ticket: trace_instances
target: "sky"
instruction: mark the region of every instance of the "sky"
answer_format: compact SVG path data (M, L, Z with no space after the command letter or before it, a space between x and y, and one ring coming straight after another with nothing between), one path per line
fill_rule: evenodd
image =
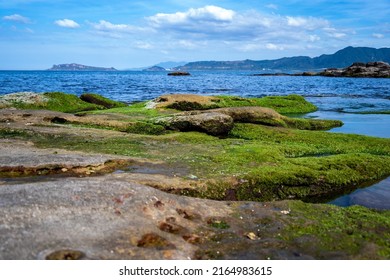
M188 0L153 0L147 1L127 0L0 0L0 70L35 70L48 69L54 64L71 63L125 69L149 66L168 61L239 60L249 59L258 60L304 55L314 57L323 54L330 54L348 46L363 47L390 47L390 0L311 0L307 1L291 0Z

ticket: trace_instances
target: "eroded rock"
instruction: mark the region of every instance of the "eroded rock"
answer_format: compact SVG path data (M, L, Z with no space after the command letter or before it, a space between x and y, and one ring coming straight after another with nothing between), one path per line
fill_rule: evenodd
M183 131L197 131L204 132L211 135L216 136L227 135L233 127L234 122L232 118L228 115L216 112L201 112L197 111L195 112L189 112L177 114L169 117L165 117L159 118L155 120L155 124L162 125L168 129L172 130Z

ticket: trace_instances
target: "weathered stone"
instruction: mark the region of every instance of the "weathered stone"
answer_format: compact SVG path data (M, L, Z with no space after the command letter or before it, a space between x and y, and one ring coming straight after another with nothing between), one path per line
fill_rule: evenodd
M178 114L168 117L159 118L155 120L155 124L164 125L167 129L181 131L197 131L204 132L211 135L216 136L224 135L228 134L233 127L233 119L228 115L216 112L207 112L209 111L202 112L197 111L193 112L187 112Z
M390 78L390 64L383 62L371 62L365 63L357 62L346 68L342 69L332 68L327 69L317 75L332 77L361 77L384 78Z
M167 94L159 97L153 100L148 102L146 106L148 108L167 108L180 109L177 107L182 107L183 103L187 104L185 111L193 110L201 109L199 107L211 107L215 106L215 101L220 100L216 97L212 96L205 96L194 94Z
M274 110L273 109L255 106L251 106L249 107L237 107L221 108L209 110L209 112L213 112L228 115L235 121L233 122L252 123L270 125L276 126L283 125L283 120L285 117L281 115Z
M170 76L187 76L192 75L188 72L185 72L180 71L176 72L171 72L167 74Z

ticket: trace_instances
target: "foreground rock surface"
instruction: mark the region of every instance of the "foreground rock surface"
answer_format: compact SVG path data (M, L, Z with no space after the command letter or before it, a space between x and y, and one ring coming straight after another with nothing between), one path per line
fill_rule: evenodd
M239 202L217 201L179 196L167 193L137 182L141 180L152 182L149 174L115 173L107 175L80 178L73 176L10 178L0 178L0 259L312 259L323 258L328 259L377 258L388 251L383 251L383 241L374 234L388 234L390 225L383 215L383 222L372 220L381 216L377 213L358 208L348 211L329 206L313 206L299 202ZM31 143L2 140L3 153L0 159L0 166L25 162L26 166L40 166L39 158L45 157L44 162L66 161L70 164L79 166L105 161L105 157L101 155L81 154L61 150L49 156L53 150L36 148ZM370 219L359 227L368 235L362 239L359 228L349 225L350 214L353 224L357 214ZM347 229L338 227L333 229L332 223L338 224L341 218L347 225ZM307 228L317 234L300 234ZM346 250L352 239L355 244L350 251ZM20 159L21 153L25 155L25 159Z
M165 117L159 118L155 120L155 124L162 125L168 129L172 130L183 131L197 131L204 132L211 135L216 136L223 135L227 135L233 127L234 123L232 118L226 114L215 112L209 112L189 112L177 114L173 116L169 117Z

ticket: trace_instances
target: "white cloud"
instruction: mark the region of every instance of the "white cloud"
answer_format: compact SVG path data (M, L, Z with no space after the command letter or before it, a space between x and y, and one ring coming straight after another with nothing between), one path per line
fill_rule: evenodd
M260 13L255 11L242 12L238 12L214 6L204 6L206 7L195 9L190 9L184 12L178 12L170 14L164 14L160 13L150 17L146 18L151 27L166 34L170 34L181 39L194 39L224 40L237 41L248 40L252 41L259 38L264 38L268 40L280 36L289 38L293 37L297 38L301 37L301 32L304 32L329 27L330 23L326 20L320 18L308 17L294 17ZM308 38L307 35L302 37Z
M374 38L381 39L385 37L384 34L377 33L373 33L372 35Z
M309 41L311 42L315 42L320 40L321 38L317 35L309 35Z
M206 7L196 9L192 8L185 12L178 12L171 14L159 13L153 16L147 18L151 24L158 27L164 25L189 23L192 22L221 22L232 21L234 17L235 13L234 11L215 6L204 6Z
M262 48L260 44L254 43L247 43L249 44L241 45L238 47L237 48L238 50L246 52L251 52L259 50Z
M304 49L309 45L315 48L321 39L327 37L329 41L339 40L352 32L348 30L341 30L334 28L330 22L322 18L314 17L281 15L261 12L254 10L239 12L215 6L205 6L200 8L191 8L187 10L170 13L158 13L145 19L145 25L115 24L105 20L93 23L89 22L95 34L112 38L130 39L133 47L141 49L157 49L157 45L162 49L170 51L175 49L180 50L208 50L212 46L223 49L234 49L246 52L255 52L259 50L272 51L277 51L297 49Z
M59 26L61 27L70 28L77 28L81 26L76 22L72 20L68 19L63 19L61 20L56 20L54 23Z
M274 44L270 43L267 43L265 47L267 48L265 49L272 50L284 50L284 47Z
M138 41L137 43L136 41L135 47L139 49L148 50L154 49L154 46L151 44L146 42Z
M278 10L278 6L275 4L268 4L264 7L271 9L276 10Z
M27 24L31 23L31 20L29 18L22 16L18 14L12 14L14 15L5 16L4 15L3 20L11 21Z
M327 35L328 36L332 38L339 39L346 37L347 35L346 33L338 30L334 28L325 28L323 29Z
M314 30L316 29L329 27L330 23L326 20L320 18L308 17L296 17L286 16L287 24L288 26L293 27L298 27L303 28L307 30Z
M146 27L141 27L125 24L114 24L108 21L102 20L101 19L98 23L88 22L91 27L95 30L96 34L109 37L119 39L129 35L142 35L147 34L154 33L154 29Z

